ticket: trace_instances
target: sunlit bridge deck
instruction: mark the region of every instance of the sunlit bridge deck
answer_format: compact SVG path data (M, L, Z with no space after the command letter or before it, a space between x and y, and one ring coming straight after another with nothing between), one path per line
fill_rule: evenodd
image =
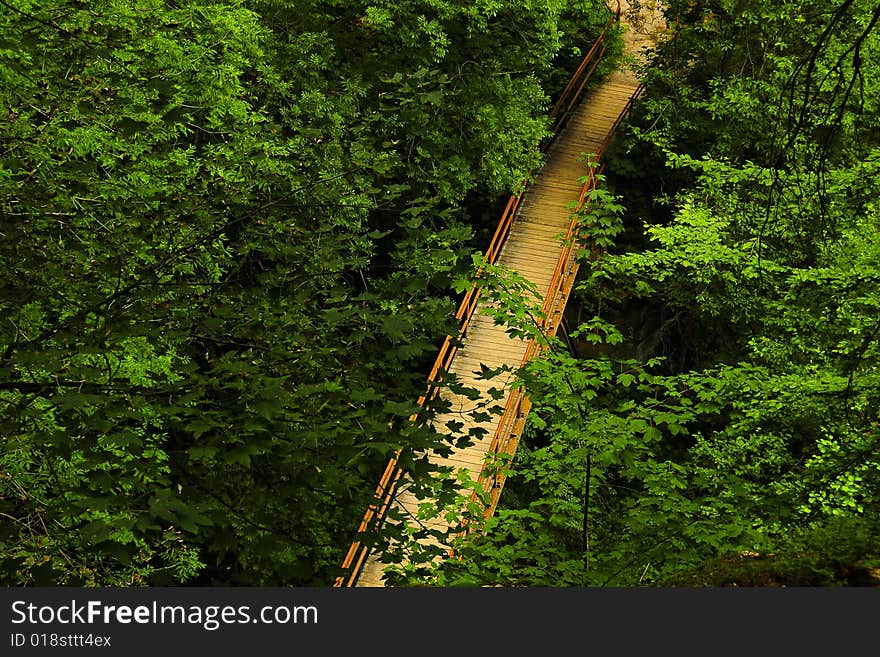
M487 260L508 268L534 283L539 291L545 316L544 334L554 335L557 330L577 271L571 203L582 199L594 183L593 172L584 160L583 154L601 155L641 89L638 79L627 71L616 71L581 97L580 92L605 50L601 36L576 73L551 115L556 122L558 132L545 153L545 164L522 194L511 198L487 253ZM445 370L455 375L463 385L481 390L482 399L474 400L444 392L439 394L453 404L449 412L436 415L432 424L441 431L450 419L463 424L462 433L477 425L487 430L483 437L466 448L454 449L448 457L429 456L435 464L467 469L490 495L485 514L492 514L503 486L503 478L496 475L480 477L488 456L514 453L530 405L519 388L511 388L512 373L488 381L477 377L482 365L494 369L505 365L517 368L540 351L538 342L511 338L505 329L482 312L484 303L477 288L465 298L458 312L462 325L459 348L448 339L428 380ZM392 459L377 489L377 502L367 510L359 531L366 531L382 522L389 508L396 507L408 517L415 518L422 503L409 489L408 482ZM383 587L384 564L360 542L355 539L343 565L347 573L336 581L336 586ZM468 417L468 412L490 400L489 387L503 388L505 397L493 403L503 405L505 412L482 423ZM444 520L432 520L428 526L441 530L450 529Z

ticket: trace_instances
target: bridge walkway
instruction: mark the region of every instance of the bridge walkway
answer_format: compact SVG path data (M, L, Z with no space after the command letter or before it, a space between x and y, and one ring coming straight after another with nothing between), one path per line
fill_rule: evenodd
M583 155L592 154L599 158L642 88L633 73L623 70L612 73L577 102L576 97L598 61L602 50L600 37L554 110L558 118L557 134L545 154L544 165L524 192L510 199L486 259L513 270L536 285L545 314L544 334L556 334L577 269L576 227L571 202L582 201L596 180ZM428 380L433 381L442 370L454 374L461 384L481 390L481 399L474 400L442 390L439 394L453 405L450 410L433 418L434 427L443 432L448 421L461 422L464 432L476 425L486 430L483 438L446 456L430 455L432 463L466 469L475 481L479 480L491 499L485 514L492 514L503 486L503 478L494 473L487 475L483 465L495 454L513 454L530 405L521 388L511 387L512 373L488 381L477 377L482 365L492 369L507 366L518 368L542 349L535 341L509 337L505 328L484 313L485 305L476 287L464 300L458 314L463 326L457 347L454 340L448 339ZM382 521L392 505L412 519L418 516L420 501L409 489L393 458L377 489L377 503L367 511L360 532ZM343 565L348 575L338 578L336 586L383 587L383 563L356 539ZM504 389L504 397L496 402L504 407L503 413L483 422L474 421L468 414L492 399L487 393L490 386ZM444 520L432 520L426 526L443 530L450 528Z

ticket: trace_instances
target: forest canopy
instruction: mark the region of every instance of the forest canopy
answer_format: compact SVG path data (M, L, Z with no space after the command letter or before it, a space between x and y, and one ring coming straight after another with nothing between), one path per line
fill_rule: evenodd
M522 374L534 406L498 513L433 578L438 583L550 586L721 585L880 585L880 161L880 4L851 0L829 4L753 0L699 3L673 0L663 5L670 32L643 71L647 91L606 160L606 188L584 216L587 247L571 318L579 318L577 358L560 344Z
M1 0L0 5L0 542L0 582L7 584L129 585L158 584L325 585L332 581L385 461L400 445L434 445L437 435L405 426L439 342L451 330L455 301L451 280L465 273L496 216L496 200L519 184L541 158L534 146L548 134L547 106L610 15L602 3L589 0L278 1L274 0Z
M332 582L385 462L403 445L413 454L455 440L408 422L439 344L454 329L455 289L488 241L502 199L540 163L549 107L611 14L596 0L92 0L0 0L0 583L7 585L326 585ZM583 214L583 263L569 317L575 350L554 339L549 353L518 372L534 405L497 514L456 546L456 559L398 576L401 583L544 586L878 583L880 534L880 7L870 0L839 0L831 5L766 0L668 1L663 6L669 33L640 72L647 90L605 158L605 177ZM409 476L428 478L426 465L413 461ZM617 63L612 45L602 70Z

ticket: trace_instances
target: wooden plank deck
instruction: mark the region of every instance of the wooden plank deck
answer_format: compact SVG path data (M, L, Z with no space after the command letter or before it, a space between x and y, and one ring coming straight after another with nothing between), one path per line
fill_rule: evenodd
M620 71L612 74L585 97L572 115L567 125L547 151L544 165L523 197L497 261L535 283L543 298L548 294L552 278L563 249L562 238L569 228L571 211L569 204L578 199L584 184L578 179L588 174L588 168L581 158L583 153L599 153L640 84L633 74ZM497 402L504 406L510 393L511 373L488 382L477 378L474 372L482 363L491 368L507 365L518 368L526 355L527 343L507 335L505 327L496 325L482 314L482 302L477 308L460 348L453 359L450 369L463 385L487 390L490 385L506 389L505 397ZM444 397L453 403L453 411L435 418L434 425L440 430L449 419L464 422L465 430L476 425L486 429L485 437L468 447L454 450L449 457L430 456L433 463L467 469L475 481L478 477L501 419L497 414L490 421L477 424L462 416L490 398L487 394L475 401L446 393ZM355 584L361 587L383 586L383 565L375 555L369 555ZM405 480L399 484L392 504L413 517L417 514L420 501L408 491ZM432 521L428 526L445 529L449 526L442 521ZM557 300L564 307L566 298Z

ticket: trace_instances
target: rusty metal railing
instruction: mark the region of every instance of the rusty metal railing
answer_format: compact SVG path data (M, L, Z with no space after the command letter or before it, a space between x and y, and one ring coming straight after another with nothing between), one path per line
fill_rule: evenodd
M399 464L403 449L399 449L388 462L375 492L374 501L367 509L359 526L355 537L342 563L343 574L335 580L334 587L354 586L371 549L359 539L364 534L381 523L394 497L395 490L403 472ZM551 138L541 149L546 150L561 132L571 111L576 105L581 95L605 50L605 39L609 29L620 18L620 5L618 0L616 13L611 17L587 54L581 62L548 117L548 121L555 121ZM439 392L443 372L448 372L459 345L466 333L479 300L479 286L475 283L461 301L455 316L460 323L458 335L446 337L429 374L426 392L420 396L417 404L423 411ZM531 171L517 192L509 198L490 244L485 253L485 259L490 264L494 264L506 240L521 200L526 192L531 175ZM418 412L409 417L411 422L417 422ZM515 407L519 410L524 402L520 399Z

